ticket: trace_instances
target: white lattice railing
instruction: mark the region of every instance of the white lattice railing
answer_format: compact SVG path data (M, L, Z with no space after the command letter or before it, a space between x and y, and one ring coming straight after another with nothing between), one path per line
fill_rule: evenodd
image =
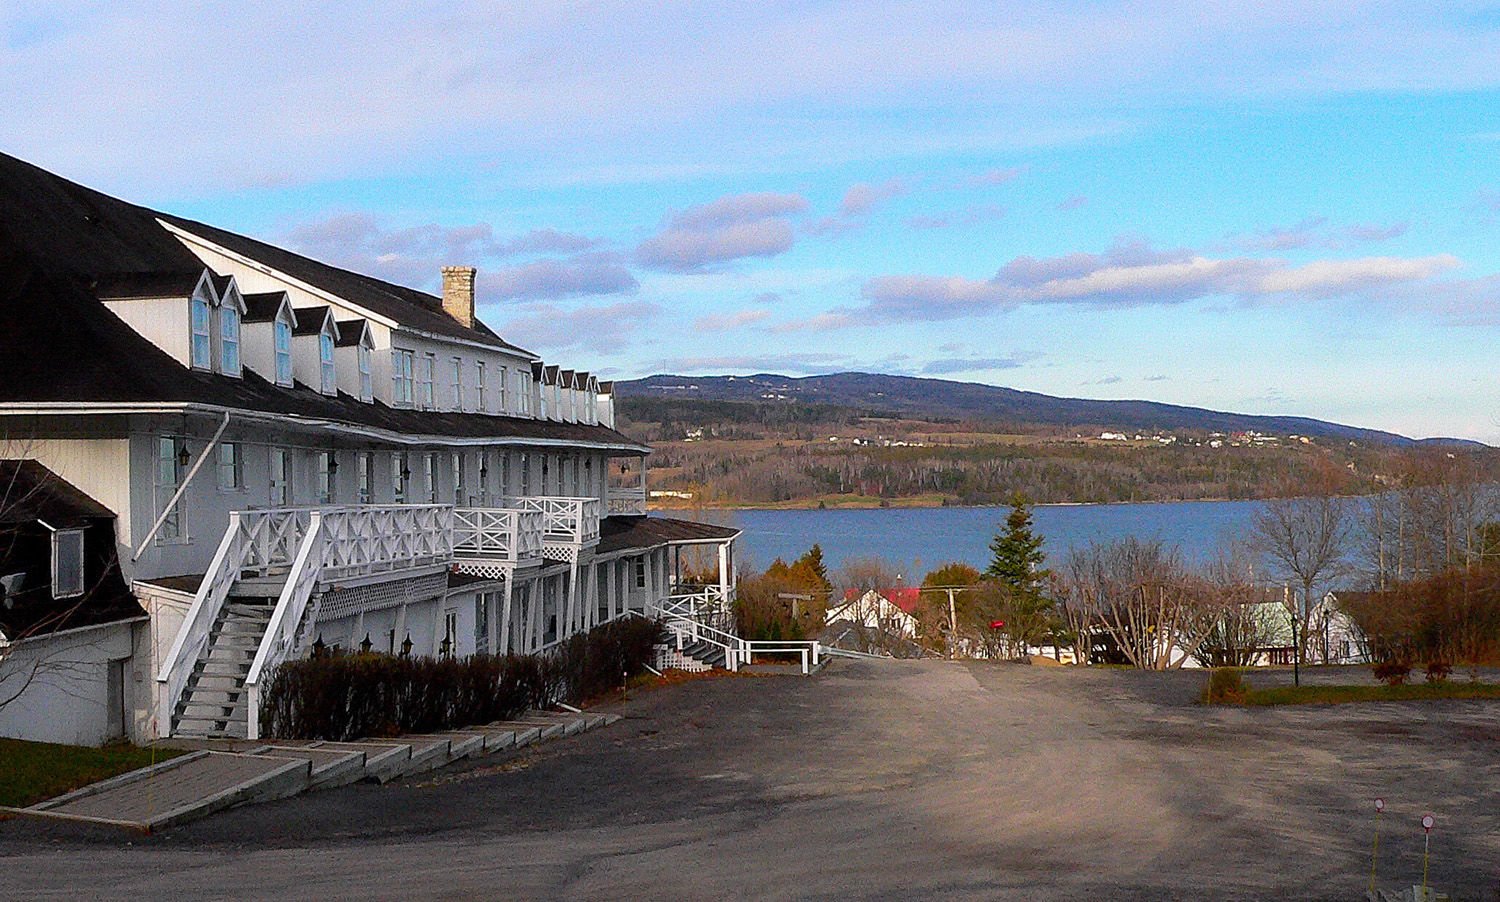
M234 583L247 571L262 576L285 571L293 565L302 536L312 515L312 509L289 509L285 510L232 512L228 527L156 678L160 685L158 723L167 730L196 663L206 651L213 630Z
M445 505L365 506L323 508L321 512L321 570L324 578L335 579L448 563L453 555L456 535L454 508Z
M606 505L608 516L646 516L646 494L643 488L628 488L610 487L607 492Z
M341 512L334 512L325 520L325 513L316 511L311 514L309 525L245 680L247 695L247 739L259 739L260 690L263 678L279 664L297 653L304 620L331 544L323 533L324 524L339 520Z
M506 508L542 513L545 541L568 544L587 545L598 541L600 525L600 499L596 497L533 496L529 497L508 497L502 500Z
M513 562L540 557L542 553L544 516L541 511L500 508L459 508L454 510L454 530L453 551L456 556Z

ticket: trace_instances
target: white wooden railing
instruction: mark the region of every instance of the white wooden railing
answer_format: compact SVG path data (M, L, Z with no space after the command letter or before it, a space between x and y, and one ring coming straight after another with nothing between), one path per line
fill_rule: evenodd
M335 579L429 566L447 564L453 556L455 536L455 509L447 505L414 505L380 506L363 505L346 507L314 509L321 511L321 570L324 578Z
M607 515L640 516L646 515L646 492L642 487L630 488L610 487L607 491L606 503Z
M454 529L453 550L456 556L515 562L540 557L542 553L544 516L541 511L498 508L459 508L454 510Z
M453 557L453 508L442 505L404 505L295 508L231 512L229 526L156 678L161 685L158 726L170 731L175 711L197 662L204 656L223 607L235 582L244 577L287 577L271 624L291 618L285 629L299 629L307 601L318 578L336 579L447 563ZM288 649L270 652L264 667L285 659ZM261 651L277 639L269 627Z
M546 542L585 545L597 542L600 534L600 499L596 497L533 496L529 497L505 497L502 502L504 507L519 510L541 512L543 519L543 530Z
M311 516L310 523L245 681L247 696L247 739L259 740L260 691L263 677L275 667L298 651L298 643L308 606L322 571L330 544L322 533L325 520L323 513L314 511ZM340 519L336 511L329 521Z
M234 583L247 571L263 575L291 568L298 549L298 540L312 514L310 510L291 510L232 512L229 525L156 678L160 685L158 723L161 729L170 730L174 712L196 663L205 652L225 602Z

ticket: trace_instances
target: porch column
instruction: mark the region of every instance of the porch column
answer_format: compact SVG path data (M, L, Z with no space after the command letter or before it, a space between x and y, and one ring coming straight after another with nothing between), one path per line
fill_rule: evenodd
M562 627L559 638L573 634L578 631L582 618L580 608L582 601L578 577L580 571L576 555L570 565L568 590L566 602L566 617L560 620Z
M540 646L542 633L541 628L543 613L543 600L546 594L545 589L546 580L551 577L546 577L532 582L530 604L531 617L527 626L526 647L526 652L533 652Z
M617 583L618 559L607 562L604 566L606 582L605 592L609 618L613 619L620 615L617 609L618 601L618 588Z
M501 611L490 613L493 618L498 612L499 620L498 630L492 630L491 635L498 637L496 651L500 654L508 654L510 650L509 646L510 638L512 610L512 590L514 579L514 571L506 575Z
M721 598L727 601L729 588L732 585L730 543L725 541L718 547L719 586Z

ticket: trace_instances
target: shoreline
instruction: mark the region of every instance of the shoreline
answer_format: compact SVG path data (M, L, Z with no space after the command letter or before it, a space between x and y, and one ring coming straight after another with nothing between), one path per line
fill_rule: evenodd
M952 509L995 509L1010 508L1009 504L1002 502L991 504L947 504L914 503L901 499L890 499L890 504L868 503L841 503L820 507L816 504L796 503L764 504L709 504L664 506L647 504L647 511L656 513L689 512L698 510L751 511L829 511L852 510L929 510ZM1031 504L1031 508L1054 507L1094 507L1173 504L1217 504L1237 502L1256 503L1273 499L1196 498L1192 499L1161 499L1137 501L1077 502L1042 502Z

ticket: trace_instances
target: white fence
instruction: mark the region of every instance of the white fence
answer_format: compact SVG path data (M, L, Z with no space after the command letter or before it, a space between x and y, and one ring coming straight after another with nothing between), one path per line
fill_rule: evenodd
M531 497L507 497L502 500L504 507L517 510L539 512L542 516L545 541L564 544L587 545L598 541L600 533L600 500L596 497L535 496Z
M543 521L544 516L541 511L498 508L459 508L454 510L454 528L453 551L456 556L492 560L499 560L513 563L541 557L544 536Z

